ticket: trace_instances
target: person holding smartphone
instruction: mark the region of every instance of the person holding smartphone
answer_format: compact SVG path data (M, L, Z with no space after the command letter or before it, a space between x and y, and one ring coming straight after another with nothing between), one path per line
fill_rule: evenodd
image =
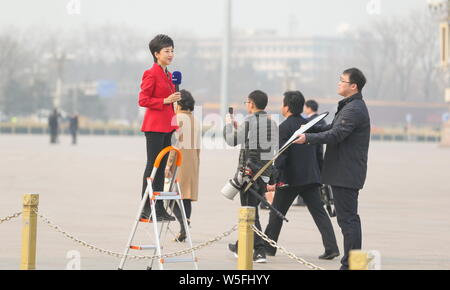
M147 108L142 124L141 131L145 133L147 154L147 161L143 179L142 196L143 196L147 187L147 178L150 177L157 155L166 147L171 145L172 134L178 127L173 103L181 100L181 94L177 92L174 85L171 80L172 76L167 67L171 64L174 58L174 41L167 35L159 34L150 41L149 46L154 62L153 66L149 69L145 71L142 78L141 89L139 96L139 106ZM168 155L163 158L152 184L153 191L163 191L164 185L164 172ZM175 218L167 213L165 209L162 201L156 201L156 215L158 221L175 221ZM151 215L150 203L148 199L141 216L143 219L149 219Z

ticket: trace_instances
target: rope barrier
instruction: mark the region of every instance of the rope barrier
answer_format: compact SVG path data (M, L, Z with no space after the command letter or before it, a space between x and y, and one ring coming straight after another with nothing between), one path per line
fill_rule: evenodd
M60 233L65 237L74 242L91 250L104 254L118 258L126 257L131 259L140 260L149 260L173 257L189 254L190 252L199 250L215 243L230 235L237 230L238 226L234 225L231 229L220 234L211 239L192 248L186 249L176 252L165 254L161 256L148 256L126 255L116 252L104 249L84 241L70 234L41 214L37 211L34 211L37 215L47 226ZM314 270L326 270L323 268L315 265L297 256L291 252L287 251L284 247L280 246L274 241L268 238L264 233L260 231L253 225L251 229L265 241L285 254L290 258L307 267ZM20 216L23 212L17 212L0 219L0 224L14 219Z

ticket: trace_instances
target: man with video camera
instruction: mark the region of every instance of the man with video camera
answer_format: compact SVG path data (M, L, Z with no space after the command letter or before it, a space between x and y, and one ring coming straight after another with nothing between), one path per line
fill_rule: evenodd
M233 146L241 145L238 168L234 179L242 185L253 177L273 156L278 147L278 132L277 125L268 115L265 111L268 101L267 93L257 90L250 93L246 102L245 102L248 114L243 123L238 127L231 114L226 116L226 125L224 129L224 137L228 145ZM256 211L255 216L255 226L261 231L261 226L258 213L258 206L261 201L253 192L263 197L272 172L272 167L269 167L246 193L241 186L240 194L241 205L255 207ZM256 233L254 236L254 251L253 260L257 263L266 263L266 258L263 241ZM229 249L237 258L238 246L237 242L234 244L229 244Z

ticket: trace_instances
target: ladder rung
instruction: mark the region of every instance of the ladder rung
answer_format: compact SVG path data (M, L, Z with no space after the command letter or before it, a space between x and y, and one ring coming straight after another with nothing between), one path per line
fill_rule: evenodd
M198 260L196 257L195 259L191 258L179 258L176 257L172 258L166 258L160 259L160 263L169 263L186 262L198 262Z
M179 195L178 192L153 192L153 195L156 196L175 196Z
M141 218L140 220L139 218L139 222L146 223L151 223L154 221L150 219L145 219ZM158 220L159 223L165 223L169 221L166 220Z
M130 246L130 249L137 250L147 250L154 249L158 248L154 245L143 245L139 246Z
M180 200L181 198L181 196L179 195L176 195L172 196L152 196L151 199L154 200Z

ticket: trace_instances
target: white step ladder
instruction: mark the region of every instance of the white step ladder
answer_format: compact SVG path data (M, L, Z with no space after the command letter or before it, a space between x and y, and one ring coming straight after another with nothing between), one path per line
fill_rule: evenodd
M153 255L157 254L159 257L158 261L159 269L163 271L165 263L189 262L193 262L195 270L198 270L197 259L193 250L191 252L191 257L187 258L169 257L171 258L162 258L162 247L160 241L161 234L165 226L168 228L170 222L162 221L159 229L156 217L156 209L155 205L157 200L167 200L176 202L181 210L182 218L186 234L186 238L190 247L193 248L192 242L185 212L184 205L182 201L180 187L176 175L179 166L181 166L182 160L182 155L179 149L172 146L168 146L159 153L156 159L151 175L147 180L148 184L144 195L140 204L138 212L136 217L122 258L118 269L122 271L124 266L129 250L153 250ZM174 151L177 153L176 166L172 177L170 180L169 192L154 192L152 188L152 182L160 165L161 161L169 151ZM132 245L134 236L140 223L147 224L153 224L153 226L155 245ZM148 198L150 198L151 211L151 215L150 219L142 219L141 216L142 213ZM177 188L177 192L171 192L175 182ZM146 269L151 270L154 260L151 260L150 266Z

